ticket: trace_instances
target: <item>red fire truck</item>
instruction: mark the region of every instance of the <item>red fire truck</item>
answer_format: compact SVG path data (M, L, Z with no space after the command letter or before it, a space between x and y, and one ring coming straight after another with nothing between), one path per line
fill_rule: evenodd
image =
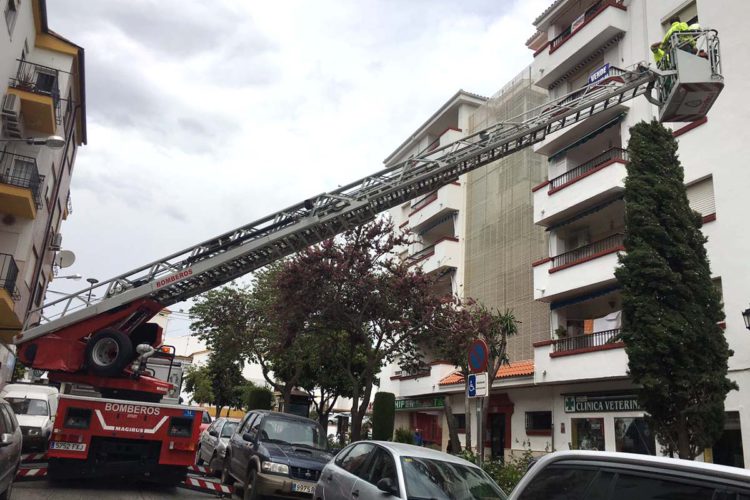
M174 387L148 370L148 359L158 354L163 343L161 328L147 322L162 309L200 294L357 225L368 222L382 212L429 193L468 172L533 145L568 126L575 125L642 94L658 108L661 121L692 121L704 117L723 88L718 35L713 29L674 34L665 66L655 68L639 64L630 69L617 69L617 78L606 78L613 68L603 67L584 92L578 90L455 142L414 155L410 159L330 192L323 193L251 223L55 301L33 311L14 340L22 364L40 370L48 370L50 381L87 384L99 391L103 400L63 396L50 448L50 475L59 476L113 472L124 474L179 475L180 468L191 463L191 448L196 441L200 421L194 409L157 404ZM689 39L698 44L705 58L679 48Z

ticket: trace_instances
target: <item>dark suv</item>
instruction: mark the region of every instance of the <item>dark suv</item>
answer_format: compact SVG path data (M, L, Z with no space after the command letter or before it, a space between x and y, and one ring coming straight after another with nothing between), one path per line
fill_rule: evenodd
M322 469L332 459L324 431L316 421L299 416L269 411L257 410L246 414L230 439L222 472L222 483L231 484L236 480L244 485L244 499L254 499L264 495L270 495L290 498L311 497Z

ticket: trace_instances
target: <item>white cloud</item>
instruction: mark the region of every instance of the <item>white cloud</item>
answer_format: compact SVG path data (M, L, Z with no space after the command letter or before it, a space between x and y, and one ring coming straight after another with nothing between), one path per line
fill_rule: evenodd
M356 2L334 0L267 2L108 1L58 0L47 2L49 27L85 47L88 96L88 145L79 151L72 189L74 212L63 228L65 246L79 256L71 272L106 279L310 197L378 170L387 156L459 88L489 96L532 61L524 42L533 32L531 21L548 5L550 0L462 2L458 0L428 1L365 0ZM56 282L53 287L70 289L73 283Z

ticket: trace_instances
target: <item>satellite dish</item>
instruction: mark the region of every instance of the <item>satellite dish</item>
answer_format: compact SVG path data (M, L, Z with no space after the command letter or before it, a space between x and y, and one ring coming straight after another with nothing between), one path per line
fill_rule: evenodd
M61 268L65 268L70 267L74 263L76 258L75 254L71 251L67 250L62 250L57 253L55 259L55 263Z

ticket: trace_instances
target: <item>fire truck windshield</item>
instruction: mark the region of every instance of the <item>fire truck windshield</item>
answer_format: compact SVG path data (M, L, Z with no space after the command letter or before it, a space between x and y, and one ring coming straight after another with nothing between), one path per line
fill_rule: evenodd
M47 403L45 400L37 399L15 398L5 398L10 404L15 414L19 415L42 416L49 416L49 408Z

